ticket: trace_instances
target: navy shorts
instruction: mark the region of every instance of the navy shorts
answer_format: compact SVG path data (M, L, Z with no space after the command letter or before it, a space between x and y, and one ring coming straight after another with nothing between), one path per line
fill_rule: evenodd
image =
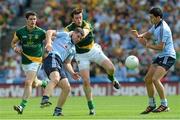
M67 78L67 76L66 76L62 61L58 55L50 53L45 59L43 63L43 67L45 72L49 78L50 73L54 71L58 71L60 75L61 79L60 77L60 80L64 78Z
M161 66L166 69L166 71L170 69L175 63L176 59L172 57L168 56L163 56L165 57L157 57L157 58L153 60L153 64L159 64L157 65Z

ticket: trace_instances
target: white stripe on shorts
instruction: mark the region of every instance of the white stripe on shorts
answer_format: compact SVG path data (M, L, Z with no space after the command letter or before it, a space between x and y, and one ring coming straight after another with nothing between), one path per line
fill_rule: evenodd
M166 64L169 57L167 56L165 56L163 62L163 64Z

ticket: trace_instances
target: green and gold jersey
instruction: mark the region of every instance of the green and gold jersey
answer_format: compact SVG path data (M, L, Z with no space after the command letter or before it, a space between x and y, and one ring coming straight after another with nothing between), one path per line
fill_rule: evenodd
M81 53L85 53L89 51L91 51L89 50L93 47L94 43L94 39L93 30L91 24L86 21L84 21L83 19L82 24L81 26L78 26L73 22L65 28L65 31L72 31L76 29L78 27L80 27L84 29L89 29L90 31L86 37L82 39L79 43L75 45L76 47L76 52L80 54Z
M42 62L43 48L43 41L45 38L45 30L42 29L36 26L32 31L29 31L25 25L24 27L23 27L19 29L15 32L14 37L16 37L20 40L20 44L22 47L23 52L22 53L22 64L29 64L33 62L37 62L40 63Z

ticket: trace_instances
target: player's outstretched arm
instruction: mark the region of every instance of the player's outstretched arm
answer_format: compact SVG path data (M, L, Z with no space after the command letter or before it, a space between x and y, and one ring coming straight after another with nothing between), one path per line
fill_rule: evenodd
M148 33L148 31L141 34L139 34L137 30L131 30L131 31L134 37L135 36L137 38L150 38L151 34L149 31Z

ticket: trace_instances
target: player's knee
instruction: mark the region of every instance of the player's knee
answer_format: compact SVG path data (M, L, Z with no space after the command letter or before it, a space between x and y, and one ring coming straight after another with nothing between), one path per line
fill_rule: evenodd
M153 76L152 79L153 83L155 84L159 84L160 80Z
M83 81L83 86L85 87L89 87L90 85L89 79Z
M154 83L156 80L156 79L153 75L152 80Z
M25 82L25 86L32 86L33 81L29 80L26 80Z
M68 94L69 92L70 94L71 89L70 85L67 85L63 87L62 90L64 92Z
M59 81L58 77L57 79L55 78L56 79L51 79L53 80L49 81L55 85L57 85Z
M153 80L152 82L152 78L148 77L145 77L144 82L145 80L145 84L152 84Z
M33 82L32 85L33 89L34 88L38 86L36 82Z

